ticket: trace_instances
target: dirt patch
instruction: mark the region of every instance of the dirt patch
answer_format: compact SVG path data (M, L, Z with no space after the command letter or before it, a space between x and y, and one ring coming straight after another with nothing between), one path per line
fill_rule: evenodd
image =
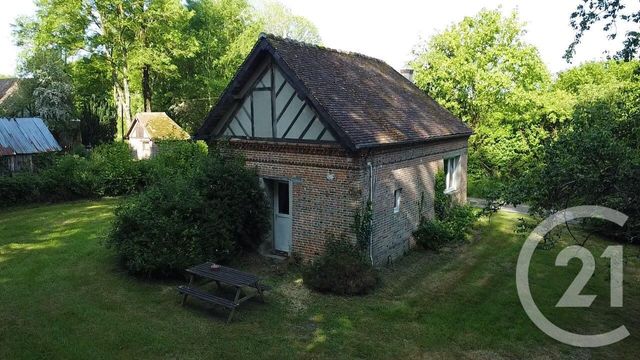
M310 290L304 286L301 278L296 280L287 282L279 286L277 290L282 296L289 304L289 308L294 314L298 314L303 312L307 310L311 295Z

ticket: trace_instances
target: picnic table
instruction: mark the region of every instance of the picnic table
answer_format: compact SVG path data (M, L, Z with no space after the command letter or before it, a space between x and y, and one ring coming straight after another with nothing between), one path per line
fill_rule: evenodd
M194 266L186 270L190 277L188 285L178 286L178 291L183 294L182 305L185 305L188 296L192 296L204 301L222 306L231 310L227 322L228 324L233 317L236 309L241 303L257 296L264 302L264 292L271 289L269 286L261 283L261 279L255 275L228 267L215 264L211 262L207 262L202 264ZM197 277L203 279L205 283L210 282L215 282L219 290L223 284L231 286L236 288L235 299L231 300L217 296L211 293L194 286ZM255 290L248 293L244 293L244 288L249 288Z

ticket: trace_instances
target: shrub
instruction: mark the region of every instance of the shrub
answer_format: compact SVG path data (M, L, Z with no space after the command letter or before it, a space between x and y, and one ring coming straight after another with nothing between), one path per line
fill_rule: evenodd
M417 230L413 234L417 244L428 250L436 251L446 244L452 241L454 237L446 223L440 220L434 219L432 220L425 220L420 223Z
M320 292L328 292L340 295L355 295L366 294L372 291L378 283L378 277L376 272L371 265L366 262L362 253L355 244L351 244L347 239L329 239L326 243L325 253L321 256L317 258L303 270L303 279L306 285Z
M43 188L41 178L27 173L22 173L11 176L0 176L0 207L5 207L23 203L29 203L39 201L40 197L40 189Z
M71 200L93 196L95 187L95 179L90 172L87 160L76 156L66 155L54 159L53 164L39 173L22 173L0 177L0 207L37 202L50 202Z
M126 200L116 210L114 223L106 244L115 250L128 270L133 273L147 275L169 275L185 269L191 265L209 260L219 262L224 261L237 252L253 250L260 244L269 225L266 199L260 187L255 171L245 168L243 161L235 158L227 159L216 154L194 161L191 165L195 170L182 176L168 176L151 185L141 193Z
M446 219L422 219L417 229L413 234L416 241L419 245L428 250L438 250L443 246L449 243L464 241L468 231L478 218L480 211L468 205L453 205L447 211Z
M438 250L443 246L452 242L459 242L464 240L468 231L479 217L479 211L468 205L458 205L453 202L450 195L444 193L445 185L444 173L440 172L436 174L434 208L435 218L431 219L421 218L418 228L413 234L417 244L428 250Z
M104 196L115 196L137 192L148 183L148 167L146 162L137 162L132 159L131 152L128 145L124 143L114 143L97 146L89 156L67 154L63 155L54 155L48 154L35 157L33 163L38 162L37 172L14 174L10 176L0 176L0 207L36 202L53 202Z
M150 181L153 181L178 174L185 175L192 172L201 170L201 168L193 164L199 164L207 157L208 151L206 143L202 141L193 142L169 140L165 140L157 143L158 147L158 153L151 159L147 161Z
M196 180L195 186L201 190L203 201L202 205L203 216L207 219L212 219L205 223L206 229L210 234L220 233L220 236L230 236L240 250L247 251L254 251L261 243L264 235L270 228L270 220L267 200L263 190L260 186L258 175L255 169L246 168L244 160L237 157L224 157L218 155L207 157L202 173L196 172L194 176Z
M34 171L38 172L43 171L49 168L54 165L56 160L59 156L53 152L48 153L41 153L32 155L32 159Z
M476 209L469 205L453 205L449 211L447 217L444 221L447 224L451 231L453 236L453 241L463 241L467 232L477 220L480 213L480 209Z
M208 254L202 249L203 232L201 228L193 225L200 217L198 213L200 201L197 191L178 178L168 178L161 183L150 187L145 191L126 200L116 209L113 227L107 242L108 246L115 248L126 268L133 273L158 274L167 274L205 260ZM212 246L223 250L228 247L217 243L217 239L205 236Z
M446 185L445 177L444 172L440 171L435 175L434 196L434 208L435 218L441 220L445 218L449 209L451 208L452 204L452 200L450 195L445 193Z
M91 171L97 180L95 192L97 196L115 196L129 194L139 191L146 184L146 175L142 170L141 162L134 161L132 156L131 149L127 143L121 142L116 142L97 146L90 154Z
M53 202L95 197L98 180L92 172L88 160L76 155L66 155L56 159L53 166L48 168L39 174L32 176L41 178L40 198L39 201Z

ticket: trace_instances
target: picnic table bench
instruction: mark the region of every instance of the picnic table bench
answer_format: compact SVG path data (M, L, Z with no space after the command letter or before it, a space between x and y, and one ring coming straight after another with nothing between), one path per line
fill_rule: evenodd
M194 266L186 270L190 277L188 285L184 285L178 286L178 291L183 295L182 304L184 306L189 295L204 301L219 305L231 310L227 322L228 324L232 319L237 307L243 302L257 296L264 302L264 292L272 289L268 285L262 284L260 278L255 275L228 267L217 265L211 262L207 262L202 264ZM225 284L236 288L235 298L231 300L218 296L194 286L194 282L196 277L204 279L207 282L215 282L219 290L222 284ZM243 288L250 288L256 290L247 294L243 294Z

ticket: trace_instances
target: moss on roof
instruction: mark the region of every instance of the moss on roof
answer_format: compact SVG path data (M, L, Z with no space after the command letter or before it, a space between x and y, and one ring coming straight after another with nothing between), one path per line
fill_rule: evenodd
M178 125L164 112L145 112L136 114L135 119L138 120L147 132L152 140L185 140L190 139L190 135Z

